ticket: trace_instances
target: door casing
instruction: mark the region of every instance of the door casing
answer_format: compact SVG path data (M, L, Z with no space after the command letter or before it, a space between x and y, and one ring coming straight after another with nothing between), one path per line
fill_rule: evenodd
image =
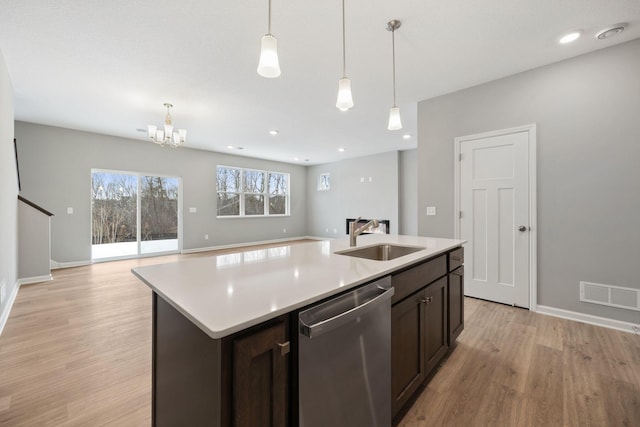
M537 149L536 124L531 124L523 126L458 137L454 138L454 235L456 239L460 239L461 173L460 160L461 148L461 144L467 141L493 137L522 132L528 132L529 164L529 216L530 220L529 241L529 311L536 311L537 307L537 201L536 185L537 181L536 157Z

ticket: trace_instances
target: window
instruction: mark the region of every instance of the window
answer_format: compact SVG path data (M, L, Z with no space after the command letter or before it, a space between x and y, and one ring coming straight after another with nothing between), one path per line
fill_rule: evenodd
M216 171L217 197L217 217L247 217L289 215L289 174L273 172L218 166Z
M92 170L92 259L104 259L135 256L143 254L179 251L178 214L180 179L176 177L156 176L149 176L133 172Z

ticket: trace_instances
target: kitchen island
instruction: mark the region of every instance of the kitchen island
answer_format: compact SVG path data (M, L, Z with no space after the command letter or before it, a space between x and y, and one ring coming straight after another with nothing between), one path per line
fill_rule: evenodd
M266 414L274 425L296 425L296 344L294 339L296 323L290 320L299 309L390 274L396 292L394 305L404 304L396 322L406 330L414 313L422 325L430 311L423 308L427 302L439 302L439 310L433 310L432 319L440 318L438 357L443 357L442 346L450 348L449 306L455 306L461 324L461 272L455 301L449 301L450 272L462 265L462 240L382 235L359 236L358 248L382 243L425 248L389 261L380 261L335 254L349 249L349 239L329 240L187 260L174 263L135 268L132 272L153 290L153 425L257 425L255 418ZM409 377L412 387L429 376L424 360L418 376L404 368L394 379L396 389ZM407 386L402 385L402 392L393 408L395 414L408 399ZM428 343L421 341L412 346L426 359ZM437 288L440 294L417 295ZM403 344L398 337L394 336L394 346ZM405 360L411 347L401 351ZM409 300L418 301L418 305L406 304ZM397 277L401 290L393 281ZM261 369L267 375L256 375Z

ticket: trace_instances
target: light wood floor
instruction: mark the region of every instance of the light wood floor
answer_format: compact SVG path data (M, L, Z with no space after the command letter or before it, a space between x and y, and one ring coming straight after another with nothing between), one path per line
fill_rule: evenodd
M0 426L150 426L151 393L151 291L129 272L132 267L173 261L189 257L210 256L212 252L113 262L54 271L54 281L21 288L0 341ZM401 422L401 426L640 426L640 336L610 330L536 314L524 310L466 298L465 330L459 338L457 347Z

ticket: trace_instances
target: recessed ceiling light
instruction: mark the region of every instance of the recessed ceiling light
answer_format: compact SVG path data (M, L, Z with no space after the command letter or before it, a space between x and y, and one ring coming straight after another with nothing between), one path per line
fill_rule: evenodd
M339 148L338 149L339 152L344 152L345 150L345 149L341 147Z
M227 148L230 149L234 149L234 146L230 145L228 145Z
M410 134L404 134L403 136L403 140L404 139L406 140L411 139L412 135Z
M275 129L271 130L269 132L270 135L274 136L278 135L279 131Z
M293 160L295 161L299 161L299 158L298 157L294 157Z
M606 28L598 32L595 36L596 38L601 40L609 38L619 34L624 31L627 25L626 23L620 23Z
M563 36L559 39L559 43L562 44L567 44L572 42L576 40L581 36L582 32L581 30L577 30L569 33Z

